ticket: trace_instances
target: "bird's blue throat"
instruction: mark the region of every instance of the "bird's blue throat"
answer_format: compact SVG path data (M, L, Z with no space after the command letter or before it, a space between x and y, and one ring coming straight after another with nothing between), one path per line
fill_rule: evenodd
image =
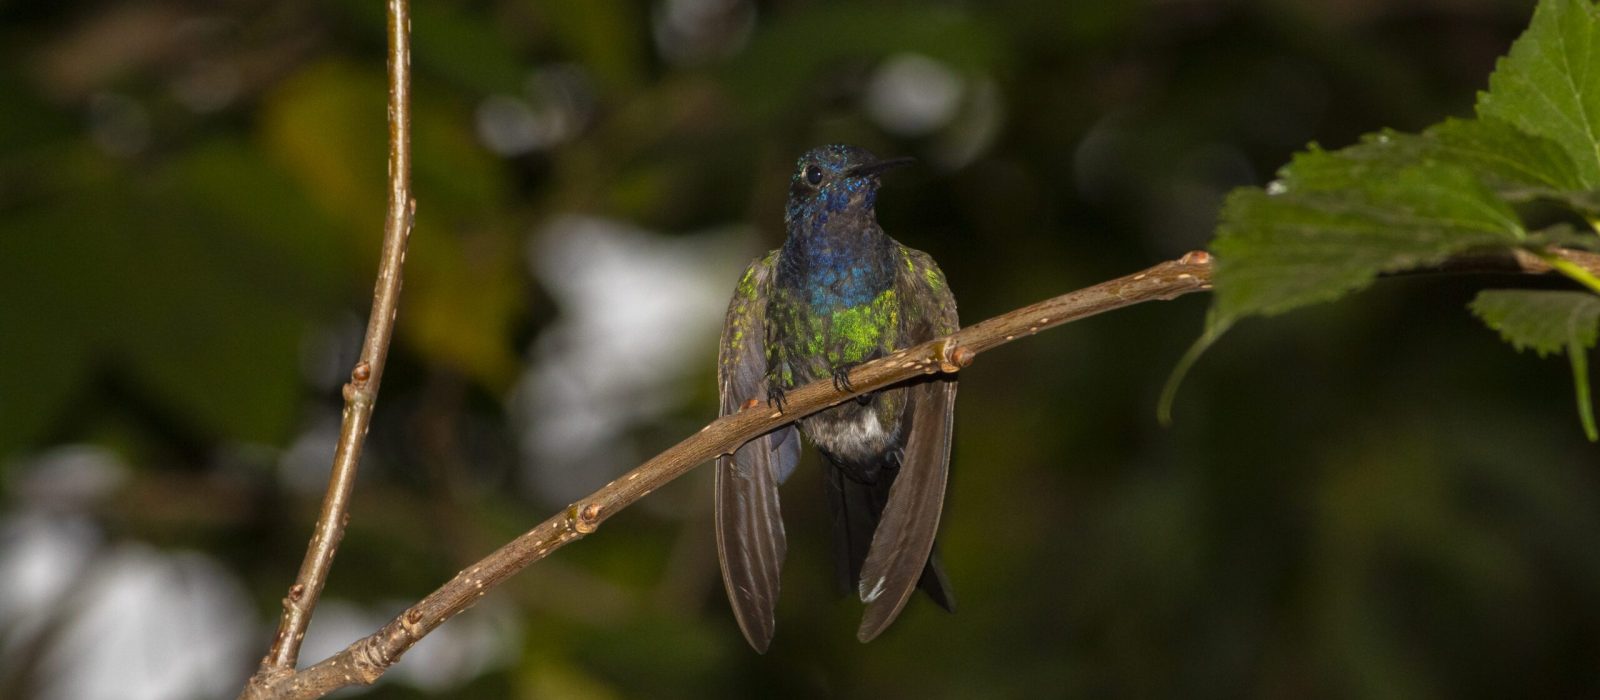
M787 214L788 236L782 248L777 283L789 289L802 292L812 307L820 310L852 307L869 303L894 284L894 244L877 224L872 209L875 192L863 181L860 189L840 187L840 191L824 193L806 206L793 207Z

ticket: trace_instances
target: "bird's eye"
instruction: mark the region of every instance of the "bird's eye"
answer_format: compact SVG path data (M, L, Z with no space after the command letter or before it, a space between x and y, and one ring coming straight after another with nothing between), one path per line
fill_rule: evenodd
M823 178L823 172L817 165L812 165L807 167L805 174L806 181L813 186L819 185Z

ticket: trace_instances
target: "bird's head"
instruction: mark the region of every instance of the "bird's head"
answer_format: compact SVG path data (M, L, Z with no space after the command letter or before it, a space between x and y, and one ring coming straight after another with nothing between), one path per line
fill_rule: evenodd
M796 224L815 229L834 219L858 220L863 218L872 219L876 192L880 183L879 173L915 162L910 158L880 159L865 149L847 145L828 145L811 149L798 159L791 183L784 221L792 232Z

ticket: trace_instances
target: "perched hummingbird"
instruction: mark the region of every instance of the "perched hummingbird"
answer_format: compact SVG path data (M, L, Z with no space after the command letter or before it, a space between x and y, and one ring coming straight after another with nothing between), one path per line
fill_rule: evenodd
M881 160L862 148L834 144L813 149L799 158L785 207L786 242L749 266L731 299L720 344L718 376L722 415L736 412L753 399L782 407L784 391L826 376L847 391L849 368L958 329L956 305L942 273L929 255L899 244L879 227L874 208L880 172L910 163L911 159ZM933 548L947 478L956 378L933 376L863 396L800 420L799 430L825 456L825 499L833 517L836 563L842 589L854 588L867 606L857 638L869 642L893 621L918 585L945 610L953 609L952 593ZM777 490L795 468L801 444L792 424L751 441L717 462L715 492L717 543L726 590L743 634L758 652L765 652L772 638L780 569L787 549Z

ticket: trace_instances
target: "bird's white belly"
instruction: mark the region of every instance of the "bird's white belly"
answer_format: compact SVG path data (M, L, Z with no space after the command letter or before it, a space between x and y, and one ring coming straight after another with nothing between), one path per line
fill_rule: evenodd
M870 405L865 406L851 402L825 411L802 421L802 430L810 441L839 460L860 465L873 464L894 447L895 437L883 425L874 407Z

